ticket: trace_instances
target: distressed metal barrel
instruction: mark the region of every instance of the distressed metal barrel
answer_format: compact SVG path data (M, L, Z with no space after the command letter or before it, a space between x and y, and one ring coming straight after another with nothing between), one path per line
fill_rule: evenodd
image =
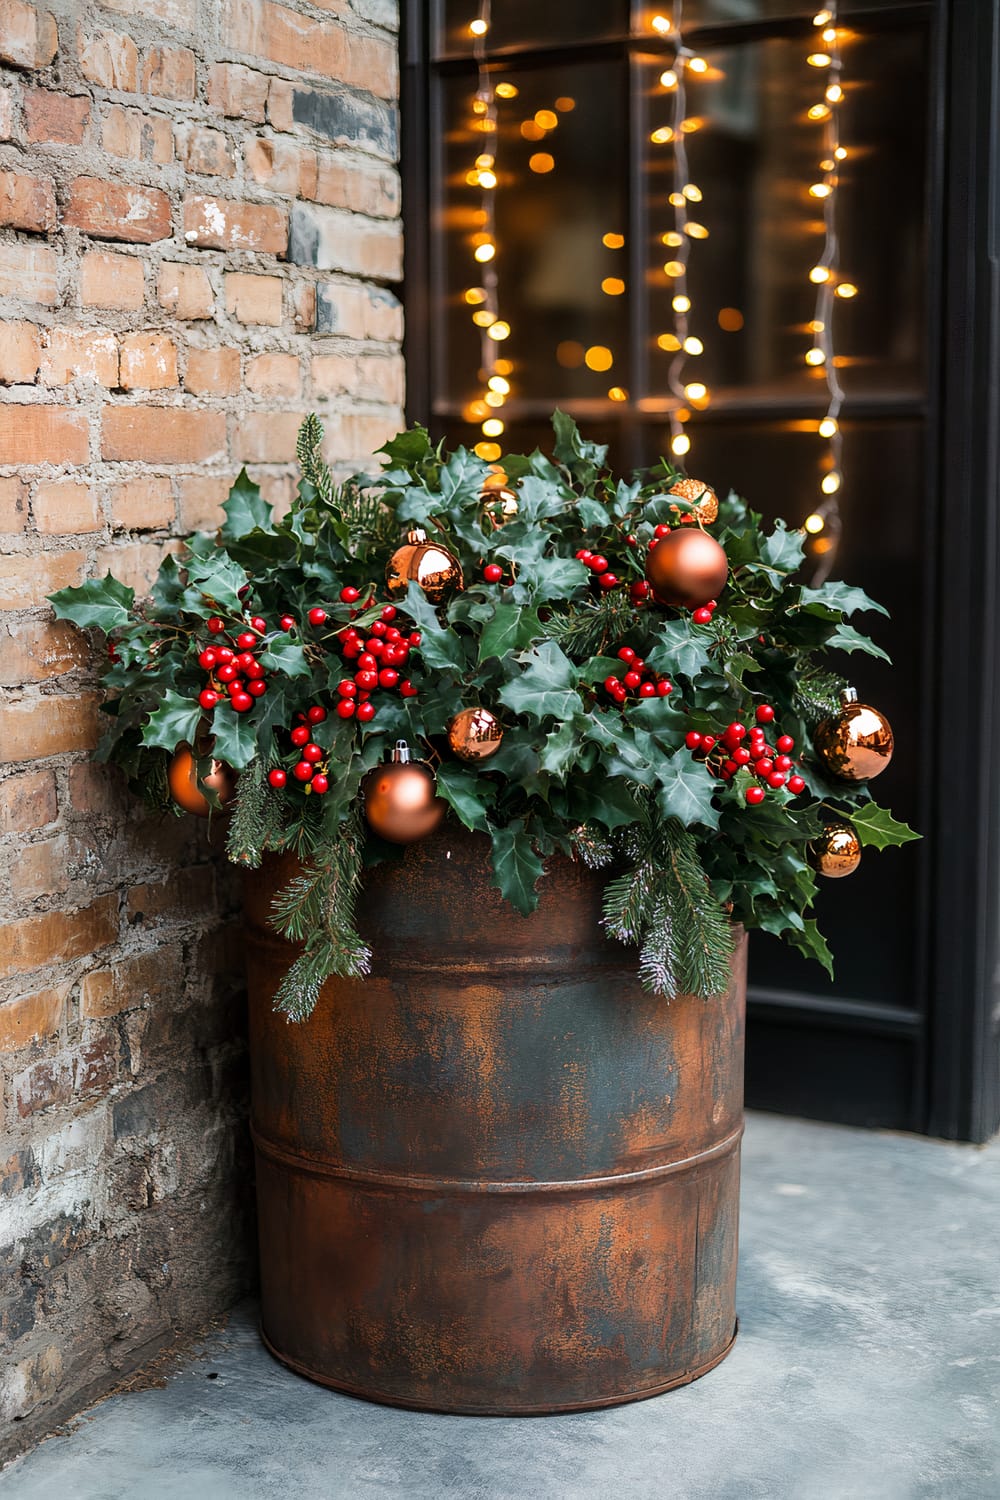
M726 1356L734 1340L740 1140L743 1116L744 936L735 949L729 993L714 1001L652 998L636 982L635 953L606 938L599 923L604 877L568 860L551 860L536 914L518 917L491 887L488 840L449 827L366 876L362 928L375 956L368 980L328 982L310 1021L292 1025L271 1010L274 991L295 950L266 927L271 898L295 867L279 860L247 880L253 1106L261 1262L263 1338L275 1356L307 1377L359 1396L416 1408L480 1414L534 1414L605 1406L654 1395L697 1378Z

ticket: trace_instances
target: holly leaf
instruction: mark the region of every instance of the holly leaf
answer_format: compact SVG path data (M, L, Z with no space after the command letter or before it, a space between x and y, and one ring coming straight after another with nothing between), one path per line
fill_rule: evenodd
M220 703L213 712L212 731L214 738L213 755L238 771L246 767L257 755L257 725L245 714L237 714L228 703Z
M173 752L180 743L194 744L203 712L196 698L185 697L167 688L163 694L159 707L151 714L142 731L142 743L148 747L159 747Z
M262 665L274 671L278 671L291 678L309 676L312 670L302 645L290 639L287 634L283 633L270 640L257 654Z
M182 572L173 553L167 553L163 559L152 587L152 599L157 612L162 617L173 619L183 610L184 587Z
M412 580L408 584L406 598L400 607L417 624L422 636L420 650L422 659L427 666L436 670L448 670L465 674L468 665L462 643L455 631L442 625L435 608L429 602L419 584Z
M513 650L521 650L528 646L541 632L537 611L513 604L498 604L495 608L492 619L484 625L479 642L479 658L480 665L492 657L500 658Z
M693 760L685 749L661 760L657 768L659 787L657 795L658 806L665 817L675 817L686 827L697 824L713 829L718 828L720 814L713 801L714 785L704 765Z
M500 688L499 700L516 713L528 714L540 720L549 716L562 720L572 718L581 705L576 686L576 673L572 663L555 642L546 641L521 655L520 660L525 663L525 671Z
M436 779L438 794L449 804L465 827L473 831L486 831L488 827L486 815L486 807L494 792L493 784L470 769L445 761L437 768Z
M582 439L575 421L567 414L556 408L551 419L555 437L553 451L555 459L575 472L581 467L596 471L603 467L608 447Z
M575 499L572 491L563 485L555 485L536 476L528 475L520 482L518 493L518 522L533 525L542 520L559 515L572 505Z
M668 673L672 676L682 675L693 681L709 664L710 660L707 647L709 637L686 617L666 622L659 627L657 643L647 657L647 664L655 670Z
M427 429L418 424L408 430L400 433L385 443L377 452L386 454L392 466L398 466L405 469L414 468L433 454L433 450Z
M833 956L825 939L819 929L815 919L801 919L796 912L791 914L785 930L788 941L808 957L816 958L832 981L834 975Z
M804 554L804 533L800 530L789 530L781 519L775 523L775 529L770 537L765 538L760 550L760 559L763 564L782 573L794 572L802 562Z
M222 550L217 548L210 556L190 559L187 568L189 584L187 595L190 601L193 592L195 611L205 613L204 609L199 610L197 599L199 595L211 607L217 606L237 614L243 614L243 604L238 592L246 586L247 578L245 569L238 565Z
M800 605L811 612L817 612L817 607L823 611L830 610L849 616L856 612L874 611L888 617L889 612L885 607L870 598L863 589L840 582L832 582L815 589L806 587L800 588Z
M226 520L221 529L220 535L224 541L239 541L255 530L269 532L273 530L273 508L262 498L260 488L249 477L244 467L237 477L222 508L226 514Z
M552 775L561 782L565 780L567 774L579 754L581 739L579 726L572 720L568 720L548 735L540 753L540 765L542 770Z
M134 599L134 590L122 584L108 572L104 579L90 580L79 586L66 588L48 596L58 618L69 620L82 628L96 627L107 633L128 623Z
M825 643L827 647L844 651L850 653L859 651L885 661L891 664L891 659L885 650L849 625L840 623Z
M491 827L490 831L493 849L493 883L507 900L523 915L528 915L537 908L538 900L534 885L544 872L543 862L535 852L520 820L516 820L506 828Z
M848 816L862 844L879 849L900 845L917 839L922 836L904 823L893 818L889 811L871 802L858 809L852 809Z
M582 563L573 558L560 557L517 556L516 550L512 548L518 571L515 590L521 599L528 601L541 598L550 601L570 598L588 579L590 575Z

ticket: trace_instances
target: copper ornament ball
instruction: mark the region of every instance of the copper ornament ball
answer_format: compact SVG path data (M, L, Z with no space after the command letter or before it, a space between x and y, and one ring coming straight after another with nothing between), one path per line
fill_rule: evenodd
M176 749L168 767L168 786L173 800L186 811L197 816L208 817L212 809L198 784L196 760L190 748L183 744ZM230 767L221 761L213 759L208 774L203 778L204 784L215 792L224 807L235 795L235 777Z
M701 607L719 595L728 578L728 562L725 551L717 541L699 529L678 529L666 536L647 554L646 577L659 604L693 609Z
M393 553L386 570L386 585L391 598L404 597L410 581L418 582L430 603L439 604L452 592L465 586L460 564L454 555L440 543L429 541L425 532L418 528L409 532L405 543Z
M702 525L709 525L717 519L719 508L718 498L713 489L700 480L685 477L677 480L669 489L668 494L677 496L695 507L692 512L679 512L674 508L682 524L698 523Z
M392 761L371 771L364 781L364 807L366 819L373 830L389 842L407 844L427 836L438 826L446 810L446 803L436 796L434 775L425 764L411 761L405 742L398 742Z
M500 749L503 738L503 729L494 714L487 709L480 706L461 710L450 722L447 730L449 747L458 759L467 762L482 762L490 758Z
M855 782L873 779L887 767L893 754L894 738L889 722L880 711L869 705L859 702L853 688L842 693L842 706L837 712L821 722L814 731L814 746L827 771L840 779Z
M853 826L846 822L835 822L826 825L819 836L808 845L808 861L820 875L829 878L842 878L854 872L860 863L862 850L860 841Z
M482 504L481 519L485 529L496 530L518 515L519 508L517 495L509 486L506 472L499 466L493 465L482 486L481 495Z

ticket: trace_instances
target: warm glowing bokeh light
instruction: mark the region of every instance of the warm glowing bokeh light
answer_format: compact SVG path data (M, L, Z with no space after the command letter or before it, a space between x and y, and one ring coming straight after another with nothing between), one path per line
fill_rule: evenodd
M555 161L551 154L543 152L536 152L530 157L528 165L531 171L541 175L547 174L554 169Z
M732 307L725 307L720 309L717 318L718 325L723 331L734 332L742 330L744 326L744 317L740 310Z
M498 319L491 324L488 330L488 336L495 341L502 341L509 337L511 331L509 323Z
M611 350L605 346L595 345L587 349L584 357L587 367L593 371L602 372L611 368L613 364L613 356Z
M564 368L569 369L579 368L584 363L585 353L584 347L579 343L571 340L559 342L556 351L557 362Z
M622 234L611 232L607 232L602 238L602 242L606 248L613 249L619 249L623 247L625 243L625 239Z
M615 277L607 277L602 280L601 285L602 292L610 296L618 296L623 294L626 289L625 283L621 278Z
M488 438L493 438L498 437L505 431L505 423L500 419L492 416L482 423L482 433Z

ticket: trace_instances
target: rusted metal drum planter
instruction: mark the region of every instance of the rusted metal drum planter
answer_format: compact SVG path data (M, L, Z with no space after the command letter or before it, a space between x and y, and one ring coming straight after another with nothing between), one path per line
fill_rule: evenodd
M606 938L600 925L603 876L567 860L551 860L536 914L521 919L490 885L489 841L449 827L367 876L363 930L375 953L369 980L328 982L312 1019L296 1026L272 1012L272 995L294 951L265 925L271 897L292 871L279 861L249 879L247 893L254 1131L259 1202L263 1337L274 1354L303 1375L359 1396L417 1408L480 1414L535 1414L609 1405L653 1395L696 1378L726 1356L734 1338L740 1138L742 1129L745 938L737 944L729 993L715 1001L653 999L637 983L635 953Z

